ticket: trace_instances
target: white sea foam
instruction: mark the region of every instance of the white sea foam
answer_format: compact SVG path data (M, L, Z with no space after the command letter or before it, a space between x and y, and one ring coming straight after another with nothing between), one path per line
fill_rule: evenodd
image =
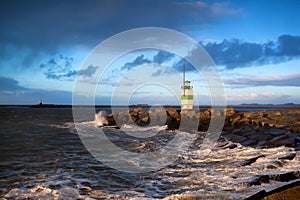
M103 110L99 111L99 112L95 114L95 122L97 126L101 126L106 125L108 124L107 117L107 112Z
M260 185L253 184L259 176L281 174L300 171L300 157L299 152L295 152L293 148L283 147L261 149L257 148L247 147L227 141L221 141L210 151L204 152L200 150L201 146L201 142L197 143L196 147L188 149L181 149L181 143L177 143L178 149L178 160L172 164L158 171L142 175L138 178L128 179L134 182L135 188L127 189L120 189L126 186L126 184L118 182L118 179L114 180L110 177L106 177L113 183L108 183L107 188L100 190L91 187L85 188L86 194L84 196L77 192L73 192L73 198L88 198L143 199L164 198L169 200L174 199L186 198L213 199L242 199L264 189L267 190L273 189L288 183L279 181L272 180L260 183ZM138 142L138 139L127 138L122 135L120 129L114 129L110 127L102 127L101 129L106 131L110 134L110 139L117 142L130 150L141 152L144 148L149 148L149 141ZM173 132L162 130L166 127L140 127L125 125L123 128L128 131L135 132L147 131L151 130L162 131L167 137L160 136L156 139L161 142L168 142L168 135L176 134L180 134L184 135L189 133L177 131ZM65 191L61 189L49 192L47 188L42 191L41 195L60 195L65 195ZM15 188L6 194L10 198L13 194L32 193L32 191ZM280 158L293 153L297 154L293 160L281 160ZM95 129L95 123L91 122L81 122L82 125ZM248 165L244 162L259 156L256 161ZM120 156L122 162L128 161L128 158ZM133 158L129 160L136 164L139 162ZM108 154L106 159L112 159ZM229 148L233 144L237 146ZM75 190L81 190L76 187ZM67 125L71 128L71 124ZM90 130L87 127L86 131ZM69 186L62 186L67 188Z
M3 196L4 198L17 199L31 199L35 200L44 199L93 199L89 197L90 196L80 194L78 189L76 188L66 187L66 186L60 189L51 189L44 186L39 185L35 187L30 189L23 189L17 188L11 189L8 193Z
M122 130L127 131L136 131L134 132L141 131L160 131L165 130L169 127L167 125L161 126L156 125L154 126L149 126L143 127L135 125L135 126L127 124L123 124L121 127Z

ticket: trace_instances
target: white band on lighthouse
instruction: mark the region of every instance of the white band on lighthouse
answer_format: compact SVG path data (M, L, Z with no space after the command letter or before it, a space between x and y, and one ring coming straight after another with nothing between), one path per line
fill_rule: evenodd
M182 89L181 94L181 110L192 110L193 108L193 102L194 104L193 97L193 86L190 86L190 81L186 80L185 79L185 65L183 65L183 86L180 88Z

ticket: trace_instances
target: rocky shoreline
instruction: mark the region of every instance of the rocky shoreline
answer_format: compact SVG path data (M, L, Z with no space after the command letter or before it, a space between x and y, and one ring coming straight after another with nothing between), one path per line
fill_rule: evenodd
M207 110L183 112L172 107L159 107L148 110L141 107L131 108L129 112L121 112L108 115L108 125L116 125L116 120L118 126L123 123L133 123L140 126L155 125L168 125L169 130L179 129L181 120L188 120L199 123L197 131L206 132L213 117L221 117L225 120L223 130L219 141L229 141L234 142L225 148L236 148L236 142L244 146L249 146L255 148L270 148L284 146L294 149L290 154L278 158L278 164L296 159L296 151L300 151L300 108L286 108L274 110L267 110L244 112L235 112L234 107L228 107L224 110L215 110L209 107ZM268 192L264 190L258 192L247 198L247 200L258 199L272 200L283 199L297 199L300 195L300 181L295 180L300 180L300 171L294 171L285 173L259 175L249 183L249 186L255 185L259 185L273 181L285 182L296 181L274 189ZM256 156L241 163L242 167L255 163L257 159L264 156Z
M245 199L246 200L261 200L259 199L268 200L285 200L283 199L290 200L295 200L299 199L300 193L300 181L296 181L275 189L268 192L264 190L260 191L257 193Z
M129 112L118 112L115 116L112 114L108 115L108 125L116 125L116 120L118 124L131 123L141 126L154 125L168 125L169 130L179 129L181 120L189 120L198 123L198 131L207 131L212 117L225 117L225 122L221 136L233 142L241 144L245 146L264 148L284 146L295 148L296 152L300 150L300 108L291 109L291 108L272 110L245 112L235 112L234 107L228 107L224 110L214 110L213 108L209 108L206 110L187 112L183 114L178 110L172 107L162 108L164 107L159 107L149 110L144 109L141 107L136 107L129 110Z
M233 113L229 116L226 117L226 122L223 130L224 134L223 135L231 141L240 143L245 146L258 147L274 147L285 146L295 148L296 152L300 150L300 109L283 109L281 110L258 111L254 112L245 112Z

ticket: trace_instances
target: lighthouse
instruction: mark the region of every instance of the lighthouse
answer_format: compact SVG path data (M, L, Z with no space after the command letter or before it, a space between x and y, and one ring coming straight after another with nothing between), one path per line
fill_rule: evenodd
M193 108L193 86L189 85L192 83L190 81L186 80L185 79L185 63L183 66L183 86L181 88L181 110L192 110Z

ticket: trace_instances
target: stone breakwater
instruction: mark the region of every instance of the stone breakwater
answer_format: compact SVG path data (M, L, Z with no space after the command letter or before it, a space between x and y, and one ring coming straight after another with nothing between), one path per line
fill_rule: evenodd
M116 120L118 126L125 124L135 124L139 126L156 125L167 125L170 130L178 129L182 120L197 122L196 127L198 124L198 131L207 131L211 120L214 117L225 117L225 123L221 136L233 142L239 143L245 146L258 147L263 147L261 148L283 146L292 147L299 152L300 148L300 108L290 109L283 109L262 111L240 112L235 112L234 107L228 107L223 110L215 110L212 108L208 108L207 110L183 112L172 107L163 108L159 107L150 110L146 110L139 106L128 111L130 112L120 112L115 115L111 114L107 116L108 121L108 125L116 125Z
M282 109L280 110L257 111L255 112L244 112L232 113L228 116L226 116L226 122L223 131L224 131L223 136L234 142L240 143L245 146L260 147L276 147L283 146L292 147L299 152L300 148L300 109Z

